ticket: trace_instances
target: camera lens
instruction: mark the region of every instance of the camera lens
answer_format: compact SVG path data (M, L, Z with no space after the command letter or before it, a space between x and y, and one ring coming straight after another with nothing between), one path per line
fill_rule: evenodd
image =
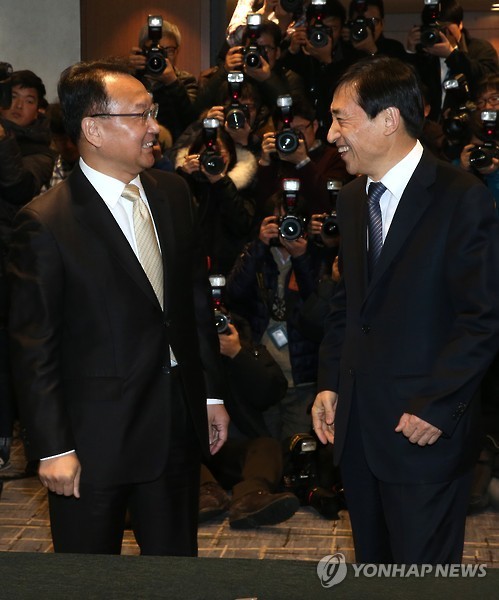
M225 167L224 161L221 155L211 150L205 150L200 157L200 161L203 166L207 172L212 175L218 175L222 173Z
M161 74L166 67L166 60L161 51L162 50L150 50L147 56L146 63L146 68L150 73L157 74Z
M255 49L251 49L245 53L244 61L247 66L253 68L258 68L261 64L260 53Z
M339 235L339 230L337 222L337 218L336 215L330 215L325 218L322 227L322 232L325 236L329 237L333 237Z
M224 313L217 309L214 311L215 323L216 329L218 334L223 334L229 331L229 327L230 319L228 315Z
M244 128L246 122L246 118L244 112L241 108L231 108L227 113L226 118L226 122L229 128L237 130Z
M299 144L299 140L298 136L295 131L290 129L288 130L284 130L278 133L276 137L276 146L277 150L285 154L290 154L295 152Z
M326 46L329 40L329 36L323 28L319 28L315 27L317 28L312 28L309 32L308 38L311 45L316 48L320 48Z
M294 215L285 215L280 222L279 231L280 235L285 239L289 241L293 241L297 239L303 235L303 219L300 218Z
M440 41L440 37L438 28L434 26L421 27L421 35L420 42L421 40L421 45L425 47L429 47L433 46Z

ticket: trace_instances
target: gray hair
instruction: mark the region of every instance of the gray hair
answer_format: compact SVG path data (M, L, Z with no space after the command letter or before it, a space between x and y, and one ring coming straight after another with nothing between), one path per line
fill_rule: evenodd
M163 21L162 30L162 37L169 35L175 38L177 46L181 46L181 35L179 30L177 26L167 21ZM141 29L139 36L139 47L143 47L148 40L148 26L144 25Z

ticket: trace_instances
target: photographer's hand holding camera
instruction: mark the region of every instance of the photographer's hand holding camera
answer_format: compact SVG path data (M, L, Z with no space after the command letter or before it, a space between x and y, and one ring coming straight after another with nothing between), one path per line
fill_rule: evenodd
M148 24L142 28L139 37L139 45L132 48L129 57L129 63L135 70L135 75L153 95L154 102L159 105L158 122L169 130L174 141L199 116L195 105L198 89L198 85L196 77L186 71L180 70L176 67L181 41L181 35L177 26L166 21L159 15L149 15Z

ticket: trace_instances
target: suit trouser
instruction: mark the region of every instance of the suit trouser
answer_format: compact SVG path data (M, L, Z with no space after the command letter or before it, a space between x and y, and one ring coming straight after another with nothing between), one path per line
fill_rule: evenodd
M352 404L346 439L341 460L341 470L347 505L351 521L357 562L362 563L435 564L461 563L464 543L465 523L469 500L472 472L467 473L451 481L427 484L403 484L383 482L376 478L370 468L366 459L356 400Z
M197 556L197 536L200 450L191 420L188 416L179 381L172 384L172 422L176 425L171 428L169 453L166 466L160 477L153 481L115 485L98 485L82 481L80 485L80 498L59 496L49 491L49 507L54 550L58 552L107 554L120 554L127 508L129 508L133 530L142 555L168 555ZM153 459L145 456L144 461ZM82 468L82 477L86 474Z
M282 478L283 464L281 444L277 440L267 437L263 437L250 440L239 440L229 439L217 454L213 456L201 472L201 484L218 481L224 488L228 489L232 488L232 497L233 501L249 493L264 490L274 492L278 489Z

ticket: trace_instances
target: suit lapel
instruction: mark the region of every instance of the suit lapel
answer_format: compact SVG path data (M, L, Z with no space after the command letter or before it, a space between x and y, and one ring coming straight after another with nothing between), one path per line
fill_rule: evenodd
M77 165L69 177L72 196L74 202L76 218L95 233L101 243L107 247L110 253L130 276L134 283L139 286L151 301L160 306L153 289L140 263L116 221L104 202Z
M386 271L400 252L402 247L424 213L427 209L432 198L428 191L428 187L435 181L436 171L436 164L425 150L422 158L404 191L396 211L387 236L378 262L372 276L367 292L366 300L370 293L374 290Z

